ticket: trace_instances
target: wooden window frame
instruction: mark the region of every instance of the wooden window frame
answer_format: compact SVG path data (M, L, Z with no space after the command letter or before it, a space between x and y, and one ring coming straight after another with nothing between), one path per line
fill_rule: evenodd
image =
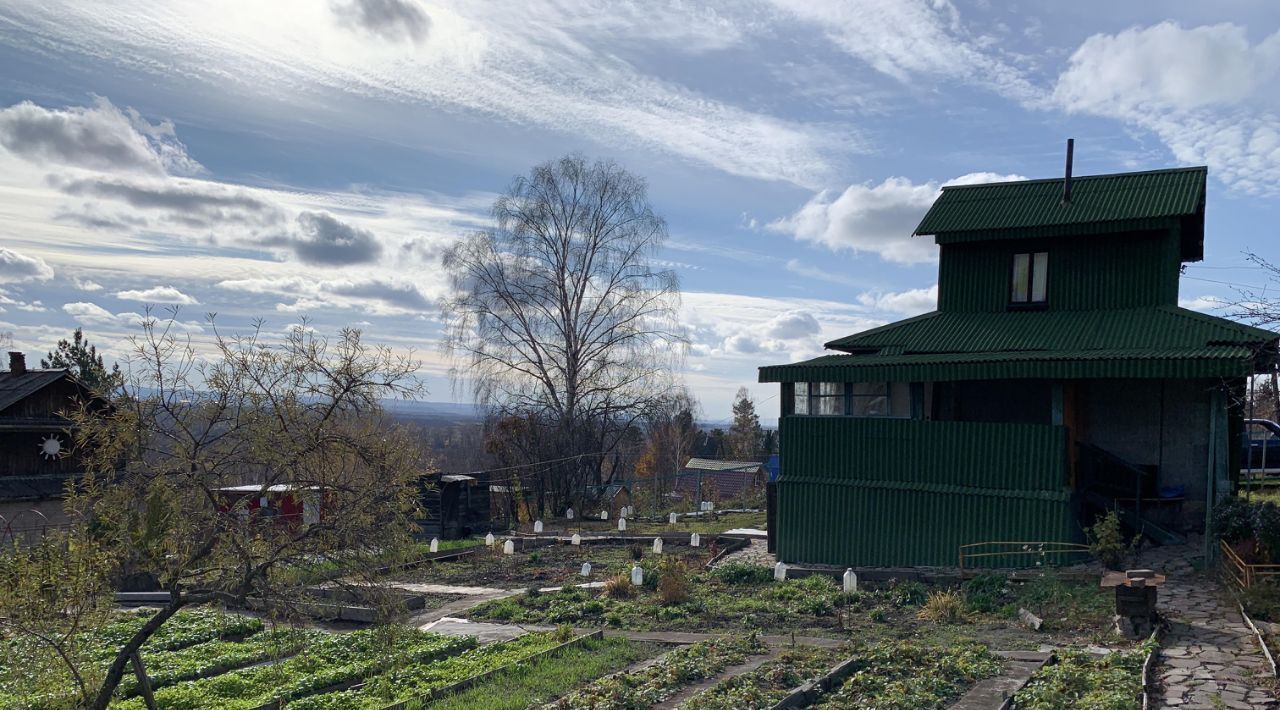
M1014 309L1039 309L1047 307L1049 291L1049 254L1047 250L1027 252L1015 252L1011 255L1009 263L1009 274L1007 295L1009 308ZM1026 256L1028 260L1026 290L1026 300L1016 300L1014 295L1017 278L1016 262L1020 256ZM1044 297L1040 300L1033 300L1037 274L1036 262L1039 255L1044 255L1044 265L1042 277L1044 289Z

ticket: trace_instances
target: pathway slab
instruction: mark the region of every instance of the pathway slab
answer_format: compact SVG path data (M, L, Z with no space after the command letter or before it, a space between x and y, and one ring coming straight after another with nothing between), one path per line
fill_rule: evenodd
M1164 570L1168 581L1159 590L1159 607L1167 620L1168 630L1163 640L1155 672L1159 682L1153 697L1156 707L1196 709L1227 708L1280 708L1275 693L1275 681L1253 634L1227 596L1227 592L1217 580L1196 572L1193 566L1201 546L1196 540L1184 546L1169 546L1151 549L1143 558L1144 566Z

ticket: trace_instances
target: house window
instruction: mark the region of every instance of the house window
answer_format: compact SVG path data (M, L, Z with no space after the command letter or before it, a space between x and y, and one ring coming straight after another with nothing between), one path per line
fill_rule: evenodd
M891 415L888 383L878 382L874 383L856 383L852 385L851 408L850 415L864 417L886 417Z
M801 382L796 382L794 385L794 402L793 413L796 415L805 415L809 414L809 383Z
M1038 252L1034 253L1018 253L1013 255L1010 301L1014 304L1044 304L1047 298L1047 268L1048 256L1047 252Z
M833 382L811 383L815 390L812 396L813 401L811 402L812 414L829 416L845 414L845 384Z

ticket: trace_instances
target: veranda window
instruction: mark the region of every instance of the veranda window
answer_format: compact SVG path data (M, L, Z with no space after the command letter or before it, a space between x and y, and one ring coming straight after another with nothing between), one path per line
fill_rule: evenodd
M889 384L882 382L874 383L853 383L850 415L864 417L885 417L890 416Z
M817 388L813 395L813 414L830 416L845 414L845 383L823 382L821 383L811 383Z

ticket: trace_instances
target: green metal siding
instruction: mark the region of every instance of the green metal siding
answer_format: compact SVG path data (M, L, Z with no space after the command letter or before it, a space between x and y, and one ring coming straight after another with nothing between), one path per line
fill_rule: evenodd
M884 481L961 486L977 489L1059 490L1067 484L1065 469L1065 428L1060 426L848 417L788 416L780 421L780 435L787 445L783 453L783 468L788 478L852 481Z
M1062 178L945 187L914 233L922 235L972 232L1069 225L1089 225L1089 232L1097 232L1097 223L1197 215L1203 209L1207 171L1204 167L1076 177L1073 182L1071 203L1062 204L1063 182Z
M1065 483L1066 435L1063 427L1031 425L808 417L784 417L781 424L783 479L778 483L777 542L779 556L783 561L866 566L955 565L961 544L989 541L1077 541L1080 536ZM1013 560L995 558L988 562L1010 564Z
M1111 237L1096 236L1074 240L1048 239L1035 244L1020 240L990 241L947 245L942 248L939 269L939 311L1000 312L1008 310L1012 255L1019 252L1048 251L1049 261L1047 309L1052 311L1129 308L1177 304L1180 261L1176 237L1168 232L1125 233Z

